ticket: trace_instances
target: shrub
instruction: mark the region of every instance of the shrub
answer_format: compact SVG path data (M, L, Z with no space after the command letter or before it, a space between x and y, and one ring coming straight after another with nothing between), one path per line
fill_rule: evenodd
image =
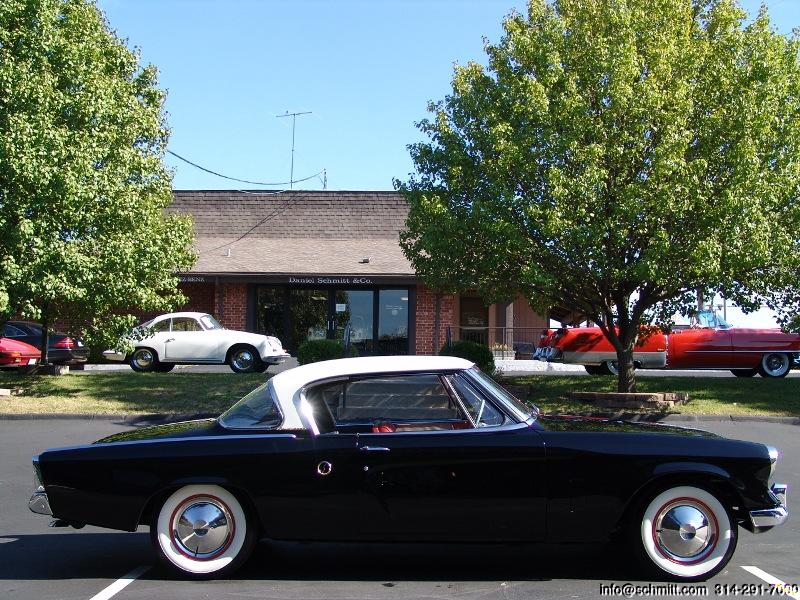
M439 354L442 355L460 357L473 362L486 374L491 375L495 373L495 365L493 355L490 349L486 346L475 342L467 341L454 341L449 351L446 345L441 349Z
M307 340L298 347L297 356L298 363L302 365L327 360L343 358L344 354L344 347L341 341L325 339ZM349 356L358 356L358 351L352 344L350 347Z

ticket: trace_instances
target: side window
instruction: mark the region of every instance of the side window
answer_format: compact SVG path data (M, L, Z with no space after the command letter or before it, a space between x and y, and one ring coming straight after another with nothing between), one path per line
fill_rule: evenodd
M20 329L14 326L9 324L5 324L3 331L3 336L8 337L22 337L26 336L26 333Z
M201 331L203 330L198 321L193 318L185 317L172 318L172 331Z
M502 425L505 421L504 415L487 400L471 385L462 377L457 375L451 375L446 378L459 396L477 427L497 426Z
M400 421L417 420L440 421L455 420L463 418L457 406L452 400L443 384L436 375L405 375L369 378L347 382L337 399L336 394L329 395L329 405L337 422L370 421Z
M150 328L154 333L163 332L170 332L170 319L165 319L158 322L151 326Z

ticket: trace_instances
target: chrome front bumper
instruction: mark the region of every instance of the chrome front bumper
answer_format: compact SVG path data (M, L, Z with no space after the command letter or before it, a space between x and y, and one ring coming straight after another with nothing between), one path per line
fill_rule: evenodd
M47 495L42 486L41 485L31 497L29 501L29 510L34 513L52 516L52 512Z
M756 533L762 528L767 528L779 525L785 522L789 515L787 507L787 488L786 484L774 483L770 491L781 504L773 508L750 511L750 518Z
M275 365L283 363L287 359L291 358L290 354L285 353L278 355L270 355L262 357L262 361L267 364L271 365Z

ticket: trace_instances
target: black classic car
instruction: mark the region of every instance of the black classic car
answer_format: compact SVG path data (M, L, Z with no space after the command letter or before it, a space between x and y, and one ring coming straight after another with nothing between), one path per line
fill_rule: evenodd
M186 577L212 577L230 573L245 561L258 539L327 541L546 542L599 542L618 538L654 575L688 581L708 579L724 567L736 548L739 526L758 534L786 520L786 486L770 483L778 456L777 450L761 444L732 440L693 429L545 415L513 397L471 363L452 357L371 357L328 361L299 367L277 374L218 418L151 427L113 435L89 445L45 451L32 460L40 486L28 504L34 512L54 515L54 525L92 525L130 531L149 524L154 547L164 563Z
M79 339L64 333L51 331L48 335L48 360L54 364L73 365L87 362L91 350ZM25 321L7 321L3 327L2 336L29 344L40 349L43 331L41 324Z

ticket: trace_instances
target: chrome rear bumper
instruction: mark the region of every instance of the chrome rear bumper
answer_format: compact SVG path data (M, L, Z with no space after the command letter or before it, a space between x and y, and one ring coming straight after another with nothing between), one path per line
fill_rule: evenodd
M47 495L42 486L41 485L31 497L29 501L29 510L34 513L52 516L52 512Z
M750 511L750 518L755 532L757 532L762 528L767 528L779 525L785 522L789 515L787 507L787 488L786 484L774 483L770 491L781 504L773 508Z

